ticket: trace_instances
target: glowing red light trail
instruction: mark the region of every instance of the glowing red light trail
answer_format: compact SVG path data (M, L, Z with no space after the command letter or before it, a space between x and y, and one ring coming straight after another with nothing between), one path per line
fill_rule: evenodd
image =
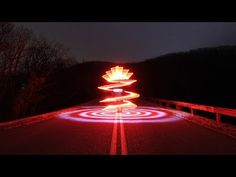
M173 111L162 108L140 106L135 109L128 109L118 113L113 111L103 110L104 106L89 106L85 107L80 107L76 110L66 112L59 114L59 118L66 119L80 122L101 123L112 123L113 127L111 139L110 151L110 155L115 155L119 153L118 148L120 144L120 150L121 155L127 155L128 153L124 124L128 124L133 123L137 124L142 123L162 123L180 120L181 118L176 115Z
M140 95L136 93L128 91L123 91L122 87L124 87L132 84L138 80L131 80L130 77L134 74L130 72L129 73L129 69L123 69L123 67L115 66L117 67L113 67L108 71L106 71L106 74L102 76L103 78L111 84L98 87L100 89L107 91L111 91L115 93L121 93L123 92L127 94L127 95L118 96L112 97L107 98L99 102L110 103L115 103L117 104L109 105L103 109L106 110L112 110L118 112L122 112L124 108L125 109L130 108L128 109L133 109L137 107L138 106L128 100L136 98L138 98Z
M107 123L113 123L113 129L112 133L110 151L110 155L114 155L118 154L117 149L118 144L120 144L121 155L127 155L128 151L125 132L124 123L145 123L164 122L176 120L177 119L174 115L173 117L165 111L163 111L159 108L149 107L139 107L130 101L130 99L138 98L140 95L134 92L128 91L124 91L124 87L132 84L137 81L129 79L134 73L130 73L128 69L123 69L123 67L115 66L117 67L112 67L110 71L107 71L103 78L111 84L98 87L98 88L103 90L112 92L116 96L106 98L99 102L110 103L114 103L105 107L99 106L94 106L84 107L78 110L73 111L61 114L60 117L67 119L74 120L82 122ZM120 142L118 142L118 130L120 130L120 135ZM118 123L120 125L118 128Z
M151 107L145 106L140 106L135 109L125 110L121 113L119 113L122 118L123 119L117 119L116 114L118 114L113 111L102 110L106 107L100 106L88 106L86 107L80 107L76 110L65 112L58 115L60 118L65 119L81 122L100 123L121 123L119 122L126 123L160 123L176 121L180 119L179 117L178 117L170 110L162 108Z

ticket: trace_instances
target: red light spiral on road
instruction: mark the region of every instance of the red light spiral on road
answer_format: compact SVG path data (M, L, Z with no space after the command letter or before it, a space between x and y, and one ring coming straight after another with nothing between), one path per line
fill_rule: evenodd
M78 109L71 111L66 112L59 114L59 117L63 119L71 120L79 122L96 123L116 123L120 122L125 123L153 123L170 122L175 121L181 119L177 116L175 112L167 109L161 108L142 106L135 109L130 109L124 110L120 113L117 113L113 111L103 110L104 107L98 106L89 106L87 107L79 107Z
M137 107L138 106L128 100L140 97L140 95L134 92L128 91L123 91L123 87L130 85L137 81L138 80L134 80L128 79L134 74L130 72L129 73L129 69L123 69L123 67L115 66L117 67L113 67L108 71L102 77L111 84L98 87L99 89L112 92L117 96L107 98L99 102L110 103L114 103L111 105L109 105L102 110L112 110L118 112L122 112L125 108L133 109ZM121 94L126 93L126 96Z

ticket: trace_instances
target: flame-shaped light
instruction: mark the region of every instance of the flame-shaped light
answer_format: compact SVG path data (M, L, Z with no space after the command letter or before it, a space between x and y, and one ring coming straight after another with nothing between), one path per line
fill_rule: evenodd
M123 67L115 66L117 67L113 67L108 71L107 71L105 75L102 76L105 80L111 83L111 84L98 87L100 89L107 91L111 91L117 96L107 98L99 102L103 102L105 103L107 102L114 103L113 105L109 105L102 110L117 110L115 111L120 112L124 109L128 109L126 108L133 109L137 107L138 106L128 100L136 98L138 98L140 95L136 93L128 91L123 91L122 87L130 85L138 80L131 80L130 77L134 74L130 72L129 73L129 69L123 69ZM124 92L126 95L121 94Z

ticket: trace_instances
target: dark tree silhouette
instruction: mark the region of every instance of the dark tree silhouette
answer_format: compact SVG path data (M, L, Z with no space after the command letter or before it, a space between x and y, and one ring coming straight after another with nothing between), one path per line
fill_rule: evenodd
M42 37L35 36L32 31L22 27L17 27L10 23L0 23L0 77L1 81L0 88L0 111L2 118L0 119L4 122L4 118L8 120L35 114L40 106L40 102L48 95L42 95L41 91L49 85L48 78L55 73L68 67L75 64L75 60L69 56L67 50L59 43L52 41L50 41Z

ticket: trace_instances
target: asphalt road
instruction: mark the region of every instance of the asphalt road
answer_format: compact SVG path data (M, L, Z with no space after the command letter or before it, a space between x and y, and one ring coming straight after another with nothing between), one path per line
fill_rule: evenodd
M55 118L25 126L0 131L0 154L50 154L73 154L84 155L88 154L95 155L113 155L117 154L132 155L147 155L154 154L158 155L187 154L236 154L236 140L232 138L214 131L189 122L183 119L176 121L149 123L130 124L120 123L105 123L83 122L79 122L71 120L62 119L55 115ZM155 106L151 103L141 102L138 104Z

